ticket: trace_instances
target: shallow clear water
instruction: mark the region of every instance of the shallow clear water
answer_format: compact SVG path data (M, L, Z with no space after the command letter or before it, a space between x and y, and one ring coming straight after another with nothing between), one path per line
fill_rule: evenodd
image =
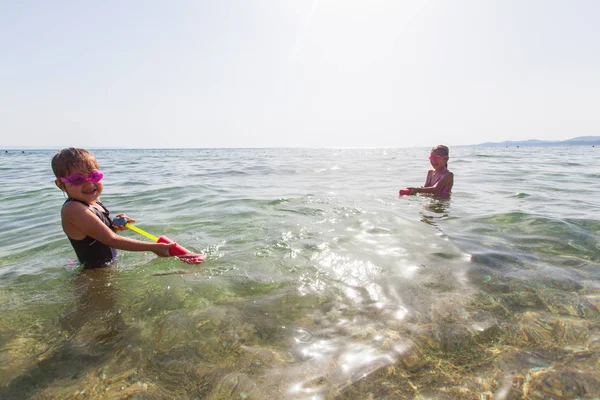
M591 147L451 148L450 169L456 174L452 198L442 201L423 196L397 197L398 188L423 184L428 167L428 149L294 149L94 150L105 176L102 200L114 215L122 212L136 218L138 226L156 235L166 235L191 250L208 255L205 264L192 266L146 253L121 252L116 266L85 272L73 265L74 253L60 227L61 192L54 186L49 151L8 152L0 154L0 313L0 398L204 398L209 399L444 398L600 398L600 157L599 148ZM131 231L124 235L144 240Z

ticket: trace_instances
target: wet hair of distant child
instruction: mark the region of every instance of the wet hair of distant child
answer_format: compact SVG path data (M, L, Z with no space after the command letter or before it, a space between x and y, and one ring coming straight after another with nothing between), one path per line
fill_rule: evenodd
M98 163L95 157L91 153L84 149L76 148L67 148L57 152L57 153L52 159L51 163L53 172L57 178L68 176L73 170L99 169Z

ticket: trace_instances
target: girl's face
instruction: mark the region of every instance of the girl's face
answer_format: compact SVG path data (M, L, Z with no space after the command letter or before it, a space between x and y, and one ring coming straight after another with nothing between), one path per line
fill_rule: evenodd
M447 164L448 156L442 156L438 154L435 151L431 151L429 159L431 164L434 169L439 170L446 168Z
M103 184L101 180L102 175L94 166L89 165L85 167L79 167L69 172L69 176L56 180L56 185L70 197L74 199L82 201L89 204L93 204L100 196L103 190ZM78 184L76 177L77 173L87 179L82 184ZM71 182L64 182L65 178L70 178ZM96 183L95 180L99 180Z

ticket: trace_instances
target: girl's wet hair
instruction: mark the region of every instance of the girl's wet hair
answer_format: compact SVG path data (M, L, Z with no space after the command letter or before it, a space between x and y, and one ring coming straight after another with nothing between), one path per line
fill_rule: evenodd
M83 170L90 169L99 169L98 163L95 157L86 150L77 148L67 148L57 152L57 153L52 159L51 165L54 173L57 178L69 176L68 175L73 171L77 169Z
M435 152L437 154L441 156L449 156L449 149L447 146L443 145L438 145L434 147L433 147L431 151L431 152Z

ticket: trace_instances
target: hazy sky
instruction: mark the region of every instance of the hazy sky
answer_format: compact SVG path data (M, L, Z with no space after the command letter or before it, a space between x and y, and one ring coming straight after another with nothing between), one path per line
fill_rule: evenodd
M266 0L22 1L0 0L0 146L67 147L396 147L469 144L490 141L533 139L561 140L584 135L600 135L600 0L567 0L410 0Z

